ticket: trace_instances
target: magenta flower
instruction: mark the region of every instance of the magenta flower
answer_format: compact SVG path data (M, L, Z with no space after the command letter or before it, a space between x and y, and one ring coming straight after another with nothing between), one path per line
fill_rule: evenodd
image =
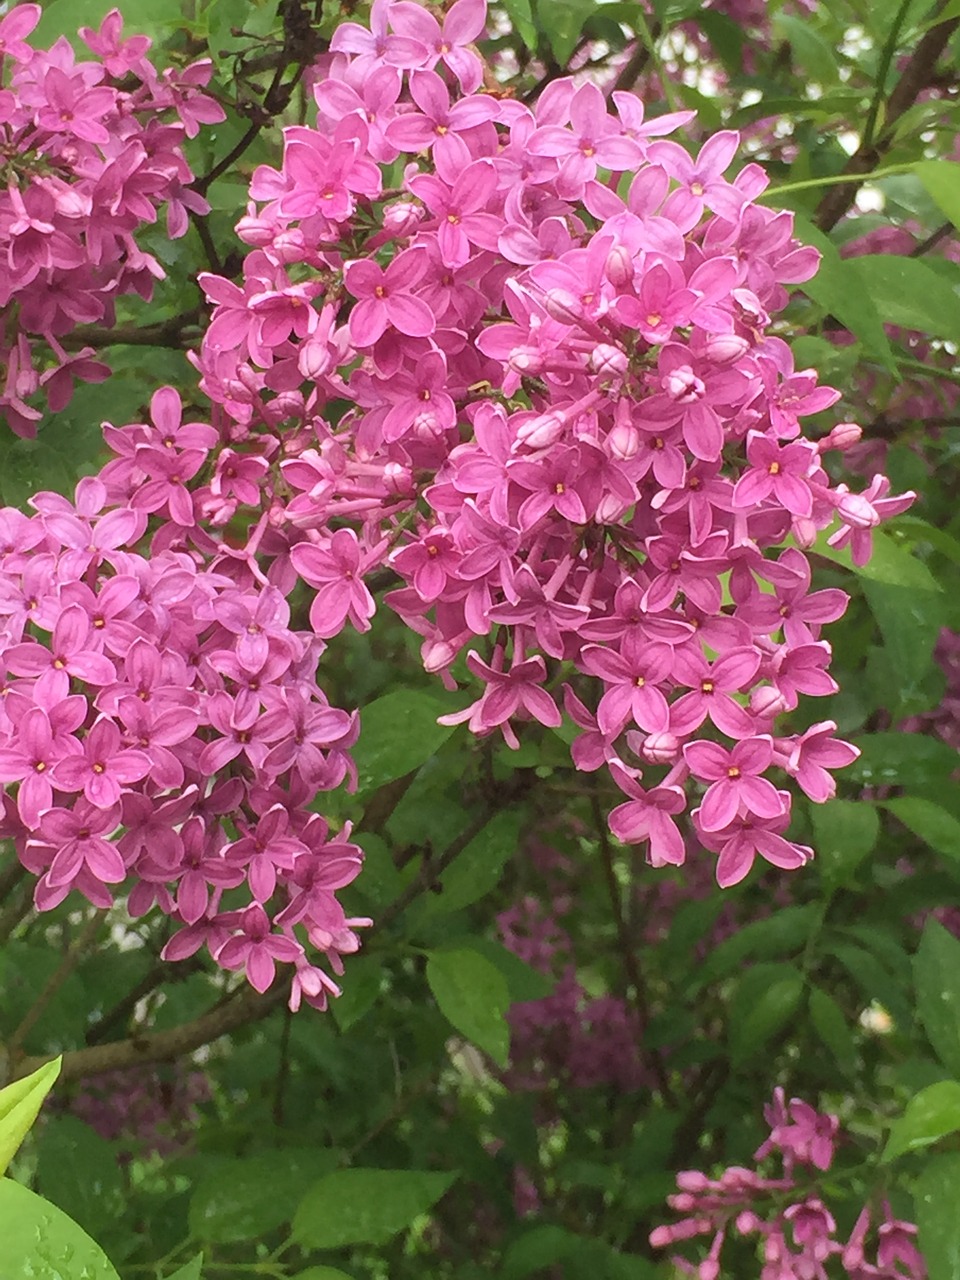
M486 4L481 0L457 0L444 14L442 27L429 11L409 0L398 0L389 9L389 22L395 32L415 41L436 58L440 59L455 76L464 95L473 94L483 81L483 65L478 55L469 46L483 34L486 22Z
M16 675L37 676L36 693L44 699L57 700L67 696L71 676L97 686L107 685L117 677L114 664L100 652L89 617L79 605L68 605L60 614L55 623L49 649L37 642L29 641L12 647L3 655L7 668Z
M749 509L772 496L793 515L810 517L812 509L813 495L807 478L819 460L814 446L806 442L795 442L782 447L760 432L752 431L748 433L747 454L750 467L737 482L733 494L733 505L739 509Z
M339 529L323 545L311 542L297 544L290 552L292 564L306 582L318 590L310 611L310 622L316 634L324 638L337 634L348 619L358 631L368 631L375 608L374 600L362 580L364 557L356 534L351 529Z
M25 40L38 24L43 11L39 4L26 3L13 5L0 21L0 56L10 56L15 62L28 63L35 55L35 51Z
M146 777L150 770L150 757L141 750L123 747L119 730L113 721L100 717L87 734L80 752L66 756L54 764L53 775L57 787L69 792L82 791L91 804L104 808L117 804L125 787Z
M475 161L459 172L448 175L453 180L448 183L441 156L437 175L420 174L409 181L410 190L422 200L437 220L437 242L444 265L453 268L462 267L469 259L474 246L492 250L496 248L500 225L496 217L484 211L497 186L496 172L488 160Z
M824 803L836 794L836 782L829 771L845 767L859 757L860 752L858 748L835 737L837 726L833 720L814 724L792 742L789 759L785 767L788 773L793 776L810 799L818 803Z
M683 756L695 777L710 784L699 808L699 825L706 831L718 831L732 823L742 810L762 819L777 818L784 810L783 799L771 782L761 776L773 761L773 743L769 736L762 735L741 740L729 751L715 743L700 741L688 744L683 749Z
M265 992L275 979L276 962L293 963L303 955L302 948L290 937L271 932L270 921L262 906L255 903L241 912L229 913L231 920L235 917L241 931L225 941L216 954L217 964L228 970L244 969L249 983L260 993Z
M621 642L620 652L597 645L586 645L582 651L580 663L585 671L600 678L606 687L597 709L597 720L601 733L615 738L631 720L650 734L666 731L670 720L670 710L660 686L672 673L675 652L667 645L644 641L634 632L628 632Z
M422 250L411 250L397 255L384 271L371 259L349 263L344 276L346 288L358 300L350 313L349 325L351 340L358 347L373 346L391 324L398 332L415 337L426 337L434 331L435 323L433 315L426 303L409 292L426 273L427 259Z
M21 819L28 828L37 828L41 813L53 806L53 772L58 762L81 751L80 743L70 735L82 722L86 710L81 706L79 716L71 714L65 726L55 726L58 709L73 711L74 698L53 704L50 714L41 706L31 706L20 719L13 744L0 747L0 783L19 782L17 805Z
M546 669L543 659L539 656L516 663L505 673L498 665L491 666L484 662L473 649L467 654L467 664L472 672L486 683L487 689L478 701L462 711L439 717L439 723L450 725L469 720L470 731L483 736L499 726L509 747L517 749L520 743L508 722L514 716L523 712L548 727L558 727L562 721L562 716L553 700L542 686L546 679ZM503 651L498 649L494 663L503 663Z
M610 772L618 786L631 798L611 811L609 818L610 829L617 838L625 843L649 842L649 862L655 867L683 864L686 852L683 838L672 818L686 808L686 798L682 790L675 786L661 786L645 791L636 779L617 763L611 761Z
M468 143L460 134L466 134L469 140L470 131L497 118L500 107L494 98L475 94L451 104L448 90L441 77L432 71L416 70L409 74L410 95L421 111L399 114L386 126L385 135L388 142L403 152L416 152L432 148L434 157L447 167L467 167L473 158Z
M677 648L673 662L673 679L692 690L675 701L670 708L670 728L675 734L686 736L698 728L708 716L721 732L735 739L749 737L754 729L754 721L748 712L732 695L752 682L760 665L760 655L752 648L733 648L710 664L700 650L687 646Z

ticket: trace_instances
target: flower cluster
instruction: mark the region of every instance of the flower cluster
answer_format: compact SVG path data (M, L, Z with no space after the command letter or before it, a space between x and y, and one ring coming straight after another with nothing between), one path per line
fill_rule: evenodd
M694 155L664 136L685 127L689 112L647 120L638 98L555 80L531 107L483 90L483 67L471 44L485 26L484 0L456 0L441 24L408 0L375 0L369 30L346 22L313 72L318 125L286 128L281 168L258 167L238 234L250 247L241 282L201 275L214 314L196 360L214 424L183 423L176 392L156 393L150 423L105 429L114 458L69 501L37 494L32 517L3 512L2 607L5 672L0 777L19 786L5 820L48 908L76 887L99 905L129 876L134 914L156 902L182 926L165 948L171 958L202 948L264 990L280 961L296 965L292 997L322 1003L333 982L307 960L304 939L332 960L358 943L332 891L357 874L360 853L308 808L314 795L347 777L356 718L328 706L315 681L323 644L347 626L368 631L383 578L401 581L385 600L422 639L423 664L449 687L474 678L477 698L452 720L516 746L523 721L557 729L565 711L579 732L571 751L577 769L606 770L627 798L609 816L619 839L646 843L654 866L683 863L689 834L715 855L720 885L742 880L758 856L783 870L802 866L812 851L788 839L791 778L816 802L833 795L832 772L857 754L825 720L798 734L777 724L802 698L834 692L822 627L844 612L842 591L812 591L808 551L822 530L864 562L876 524L908 506L879 474L860 495L830 480L822 455L858 441L860 429L846 422L807 440L800 423L837 401L769 330L789 284L810 278L817 255L791 238L792 216L757 203L767 180L754 164L728 178L738 136L719 132ZM309 633L291 630L289 598L302 581L313 589ZM385 191L383 167L402 166L402 188Z
M210 1080L203 1071L178 1061L163 1067L141 1066L96 1075L84 1080L66 1104L66 1109L87 1124L104 1139L116 1145L118 1162L127 1165L137 1156L155 1153L164 1156L179 1155L190 1149L200 1117L199 1106L211 1100Z
M650 1236L654 1248L665 1248L700 1237L712 1237L708 1255L696 1265L679 1256L672 1259L676 1268L701 1280L717 1280L722 1273L721 1254L733 1230L740 1237L756 1237L763 1261L761 1280L826 1280L829 1260L838 1260L848 1280L926 1280L926 1267L916 1244L917 1227L894 1217L888 1204L883 1205L883 1218L872 1227L875 1217L869 1206L863 1208L845 1244L838 1239L836 1222L819 1195L818 1178L831 1167L838 1128L837 1117L819 1113L803 1100L793 1099L786 1105L783 1089L776 1089L773 1102L764 1112L771 1134L753 1156L757 1162L776 1152L783 1166L779 1177L767 1177L752 1169L732 1166L714 1180L697 1171L681 1172L677 1178L678 1192L669 1197L669 1205L684 1217L672 1225L657 1227Z
M99 908L113 904L112 887L131 880L127 908L136 917L158 904L179 926L164 948L165 959L183 959L205 946L222 969L241 970L259 992L272 984L277 962L293 966L292 1006L304 999L321 1007L337 986L308 956L308 946L341 972L340 954L357 950L357 935L334 894L360 871L361 852L311 808L317 792L335 788L353 771L348 752L358 733L357 716L330 706L315 679L323 643L310 633L292 630L289 603L257 568L258 527L240 549L218 545L196 528L194 543L173 547L177 532L193 524L204 492L189 493L183 482L206 471L217 434L209 425L184 421L178 393L166 387L152 397L152 423L106 429L116 456L97 477L80 481L74 502L48 492L33 497L34 515L0 509L0 781L18 784L5 801L0 833L14 840L22 863L37 877L36 908L50 910L76 888ZM146 537L151 514L164 524L151 540Z
M151 41L140 35L123 41L121 15L114 9L96 31L84 27L81 36L95 58L79 62L64 36L48 49L35 49L27 40L41 17L41 6L16 4L0 20L0 48L5 74L0 94L0 141L7 184L0 194L0 292L4 323L0 336L0 360L6 371L0 395L0 415L17 435L33 437L42 414L36 403L39 392L54 413L69 403L75 379L101 382L110 372L93 347L68 342L78 325L112 325L117 298L132 292L149 299L155 281L166 274L156 258L137 244L136 231L155 222L165 206L167 234L173 239L186 233L189 213L207 213L209 204L189 186L194 178L184 154L184 139L195 137L201 126L225 119L222 107L202 91L213 71L209 60L159 74L147 57Z
M800 420L826 412L837 400L769 329L790 285L813 275L817 253L792 239L792 216L757 203L767 178L750 163L728 178L738 135L718 132L694 155L664 136L684 128L689 112L647 120L637 97L563 79L549 84L532 108L485 90L471 42L484 28L483 0L457 0L441 25L416 4L376 0L369 30L345 23L313 73L318 124L285 129L282 166L256 170L238 235L251 246L241 285L208 274L200 279L215 310L198 360L203 386L249 460L265 437L282 436L281 483L265 482L262 501L297 573L316 590L310 621L319 636L369 627L376 603L363 580L390 567L404 582L386 601L422 639L423 663L449 686L473 676L479 696L459 715L477 735L498 732L514 747L518 722L558 728L565 712L581 731L572 749L578 769L607 769L627 797L610 818L618 838L646 842L655 866L685 860L684 811L700 844L715 852L722 886L742 880L758 856L785 870L803 865L811 851L788 840L791 778L816 802L834 794L831 772L856 756L826 719L800 735L777 725L803 698L835 692L822 628L845 610L842 591L812 591L807 549L837 519L830 542L865 560L876 524L910 505L879 476L862 495L830 480L822 455L857 442L860 428L844 422L812 441ZM384 191L383 167L403 164L401 189Z

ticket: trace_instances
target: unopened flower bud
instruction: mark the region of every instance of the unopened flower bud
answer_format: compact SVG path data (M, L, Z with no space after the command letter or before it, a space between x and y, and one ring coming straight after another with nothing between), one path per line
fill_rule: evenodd
M333 365L330 350L327 342L322 340L308 341L302 344L298 356L298 367L304 378L313 381L318 379L327 373Z
M389 492L401 496L410 496L414 490L412 474L409 468L397 462L388 462L384 468L383 477L385 485Z
M634 504L632 500L627 500L613 493L608 493L603 496L598 504L596 512L596 521L601 524L616 524Z
M596 373L605 374L623 375L626 371L628 363L626 355L621 349L609 344L598 344L590 355L590 366Z
M620 289L632 283L634 278L634 262L631 255L624 245L618 245L608 254L605 270L608 279L615 288Z
M794 517L792 524L792 530L796 544L800 548L805 550L813 546L818 536L818 530L814 521L806 517Z
M643 440L638 429L629 423L621 423L613 427L607 438L608 449L612 456L622 461L626 461L636 456Z
M578 325L583 315L583 308L579 299L569 291L559 288L555 288L548 291L544 300L544 308L552 318L569 325Z
M846 422L838 424L831 430L829 434L818 442L818 449L821 454L829 450L844 451L859 443L862 437L862 429L858 424Z
M435 674L450 665L454 660L457 654L457 649L444 639L425 640L421 646L421 656L424 668L429 674Z
M543 357L537 348L529 346L520 346L511 351L508 360L509 367L515 372L521 375L537 376L543 369L544 365Z
M772 686L763 686L752 691L750 698L750 711L756 716L765 720L772 719L781 714L787 709L785 700L780 692Z
M408 200L401 200L387 206L383 209L382 220L383 229L393 237L398 238L412 234L424 215L424 210L420 205Z
M648 735L643 745L641 753L644 759L654 764L670 764L678 758L680 751L680 742L676 736L667 731Z
M557 442L564 433L565 427L564 419L557 413L547 413L530 419L519 427L517 433L517 440L533 449L545 448Z
M868 529L875 527L880 523L880 517L869 501L861 495L848 493L841 496L837 505L837 513L844 522L855 528Z
M719 365L729 364L741 358L749 349L749 343L746 338L734 333L711 334L703 345L703 355L712 363Z

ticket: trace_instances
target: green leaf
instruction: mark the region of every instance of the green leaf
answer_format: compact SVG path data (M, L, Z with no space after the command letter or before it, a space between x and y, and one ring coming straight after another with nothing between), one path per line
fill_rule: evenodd
M204 1255L201 1252L183 1266L166 1278L166 1280L201 1280L203 1259Z
M868 1001L876 1001L890 1013L892 1019L902 1028L908 1028L912 1018L912 1011L903 988L896 982L888 968L871 952L860 946L838 943L827 948L827 952L839 961L855 981Z
M815 903L801 906L788 906L766 919L752 922L739 929L716 947L694 974L698 986L723 978L739 969L747 958L767 960L790 955L802 949L816 924L820 909Z
M809 1010L814 1030L844 1073L850 1074L856 1069L857 1053L853 1036L846 1017L839 1005L830 995L819 988L813 987L809 996Z
M871 560L864 566L852 566L848 550L837 550L827 545L827 533L822 534L814 548L815 554L854 571L861 579L937 594L942 593L942 588L925 564L881 529L873 537Z
M845 776L868 785L894 785L920 790L926 786L941 787L948 785L950 777L960 764L960 756L954 748L936 739L917 734L889 732L858 736L855 741L862 755L847 768Z
M428 983L440 1010L455 1029L468 1040L487 1053L501 1068L507 1065L509 1050L509 1028L505 1017L510 1004L508 984L500 970L488 959L474 948L462 947L455 949L432 952L428 958L426 973Z
M857 868L874 848L880 831L880 820L875 806L865 802L834 799L823 804L810 806L810 814L814 830L817 864L828 886L835 887L848 884L853 880Z
M309 1248L333 1249L355 1244L384 1245L432 1207L456 1180L457 1174L408 1170L388 1170L352 1168L330 1173L310 1188L298 1206L293 1220L292 1237L296 1242Z
M188 1223L192 1235L204 1242L226 1244L258 1239L292 1219L305 1187L337 1165L338 1154L329 1150L281 1149L229 1161L217 1167L213 1173L199 1182L192 1194L188 1212Z
M956 1081L940 1081L924 1089L910 1100L903 1115L894 1122L882 1156L883 1161L889 1161L905 1153L928 1146L945 1136L960 1130L960 1084Z
M872 299L885 322L960 344L960 298L949 282L921 260L896 255L863 255L849 260L849 266L864 292Z
M554 980L529 965L503 945L490 939L477 937L469 939L469 945L496 966L506 980L511 1003L539 1000L550 994L556 985Z
M928 1038L940 1061L953 1075L960 1077L960 942L935 920L929 919L926 924L914 962L914 974L917 993L918 1012Z
M342 995L331 1002L331 1009L338 1026L344 1032L361 1020L372 1007L380 994L384 968L382 957L377 955L360 955L351 959L351 980L344 983Z
M0 1181L0 1237L2 1252L3 1275L11 1277L34 1277L38 1280L120 1280L116 1272L102 1250L83 1230L58 1208L13 1180L3 1177Z
M527 49L535 53L538 46L538 35L530 0L502 0L502 5L509 19L512 26L522 40Z
M948 160L931 160L918 162L913 169L932 200L955 227L960 228L960 163Z
M65 1212L96 1239L120 1216L123 1183L112 1145L89 1126L71 1114L51 1117L37 1137L37 1184L39 1192Z
M933 1157L927 1162L914 1187L915 1215L918 1228L918 1243L926 1263L930 1280L960 1280L960 1214L956 1211L960 1200L960 1153L953 1152Z
M23 1079L11 1083L0 1091L0 1176L4 1173L27 1133L35 1121L44 1100L59 1075L62 1059L58 1057Z
M579 1251L583 1243L582 1239L572 1233L552 1224L543 1224L529 1229L511 1243L505 1254L501 1271L502 1280L519 1280L567 1258Z
M548 0L537 0L536 7L539 27L546 36L555 59L560 68L565 68L570 58L580 41L585 23L594 11L594 0ZM540 5L547 5L547 14L541 12Z
M914 796L906 796L883 802L885 807L916 835L937 851L952 858L960 859L960 822L939 805L930 800Z
M792 48L795 60L814 82L826 86L834 85L839 79L835 53L828 43L814 30L809 20L780 12L773 15L773 27L778 39L788 41Z
M453 732L453 727L437 724L437 717L451 709L448 704L421 690L399 689L389 692L361 710L361 735L353 751L359 774L359 792L366 793L415 771L434 755Z
M728 1035L731 1058L734 1066L741 1066L766 1045L793 1017L799 1005L804 989L804 978L798 970L788 964L759 964L748 970L741 980L731 1001L728 1019Z
M508 808L497 813L457 856L439 879L440 892L421 901L420 913L426 918L457 911L473 903L494 889L500 880L504 865L517 853L521 828L525 820L525 812L518 808Z

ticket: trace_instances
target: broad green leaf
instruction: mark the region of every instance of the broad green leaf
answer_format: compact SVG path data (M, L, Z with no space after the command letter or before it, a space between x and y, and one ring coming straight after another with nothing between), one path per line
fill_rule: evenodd
M527 49L535 53L538 46L538 35L530 0L502 0L502 5L514 29L521 38Z
M882 1156L883 1161L889 1161L904 1153L926 1147L947 1135L960 1130L960 1084L956 1081L941 1081L924 1089L910 1100L903 1115L894 1122Z
M522 960L505 946L490 939L475 937L469 940L469 945L492 963L501 972L507 983L511 1003L539 1000L550 994L555 985L554 981Z
M768 1044L770 1040L792 1020L800 1003L804 988L803 974L788 964L758 964L748 970L741 980L731 1001L728 1018L728 1037L731 1059L735 1066L741 1066Z
M166 1278L166 1280L201 1280L202 1275L203 1253L201 1252L183 1266Z
M810 805L810 815L813 824L817 864L826 883L832 887L848 884L853 878L858 867L874 848L880 831L879 815L872 804L835 798L821 805Z
M351 962L351 980L343 984L342 995L331 1002L331 1010L340 1029L345 1032L362 1019L375 1003L380 993L384 969L382 957L374 954L362 955L353 958Z
M120 1280L116 1272L101 1248L74 1222L57 1207L10 1178L1 1178L0 1183L0 1258L4 1277L40 1280Z
M308 1248L333 1249L355 1244L384 1245L432 1207L456 1180L457 1174L411 1170L390 1170L351 1168L331 1173L312 1186L297 1206L292 1229L293 1240Z
M960 1280L960 1214L956 1211L960 1200L960 1151L932 1157L928 1160L914 1187L915 1216L918 1228L918 1243L926 1263L930 1280Z
M502 1280L520 1280L566 1259L580 1250L584 1240L568 1231L551 1224L542 1224L527 1230L510 1244L506 1251L500 1273Z
M520 832L526 816L521 808L508 808L497 813L470 842L443 873L439 880L440 892L422 901L420 911L425 918L457 911L473 903L494 889L500 880L505 864L517 854Z
M915 167L914 171L933 201L955 227L960 228L960 163L949 160L932 160L919 162Z
M226 1244L257 1239L292 1219L305 1189L318 1178L334 1169L338 1161L338 1152L301 1149L280 1149L226 1162L198 1184L191 1197L188 1213L190 1232L200 1241L218 1244Z
M122 1207L123 1183L113 1147L89 1125L72 1115L51 1116L36 1138L37 1172L37 1188L42 1195L63 1210L94 1238L99 1238L106 1228L118 1218Z
M960 765L960 754L949 745L933 738L917 734L888 732L857 736L856 743L862 755L845 770L845 776L868 785L894 785L914 789L921 789L927 786L942 787L948 784L951 775Z
M960 344L960 297L950 284L932 268L919 259L890 255L865 255L850 260L849 265L860 286L874 302L881 316L886 322Z
M546 36L556 62L561 68L565 68L570 58L580 41L585 23L594 11L594 0L535 0L534 6L538 27Z
M814 82L827 87L836 83L839 79L835 51L814 29L809 20L787 14L781 11L773 15L773 27L778 39L788 41L792 48L795 60Z
M487 1053L501 1068L507 1065L509 1050L509 1029L506 1019L510 998L507 980L492 962L473 948L462 947L455 949L432 952L428 958L426 973L428 983L440 1010L455 1029L468 1040Z
M862 579L934 594L942 593L942 588L925 564L881 529L874 534L872 545L872 554L868 564L861 566L852 566L848 549L837 550L827 545L827 533L822 534L814 548L815 554L854 571Z
M809 996L809 1011L814 1029L844 1074L852 1073L856 1068L857 1055L855 1043L848 1021L838 1003L830 995L819 988L813 987Z
M912 534L912 540L918 542L927 542L936 550L955 563L960 564L960 541L945 531L931 525L926 521L911 514L904 514L896 518L893 528L896 533L905 533L908 537Z
M941 631L947 620L948 600L943 594L912 587L891 585L864 578L863 590L883 638L882 658L886 675L887 707L895 716L918 713L927 709L938 699L924 683L933 662L933 650ZM900 706L893 705L898 697Z
M0 1091L0 1176L4 1173L27 1133L35 1121L44 1100L59 1075L62 1059L58 1057L23 1079L11 1083Z
M938 852L955 859L960 859L960 822L940 806L930 800L914 796L906 796L883 802L885 807L917 836Z
M451 710L450 706L425 691L414 689L397 689L380 697L361 711L361 733L353 753L358 768L360 793L366 793L417 770L440 748L453 732L453 727L437 724L437 717Z
M904 1029L909 1028L912 1020L912 1008L902 985L898 984L888 968L871 951L862 947L841 942L825 948L826 952L835 957L848 972L859 987L867 1002L876 1001L888 1011L895 1024Z
M820 909L815 903L801 906L788 906L766 919L754 921L741 928L716 946L694 975L699 986L714 981L737 971L746 959L768 960L790 955L802 949L816 924Z
M953 1074L960 1077L960 942L935 920L929 919L926 925L913 963L919 1015L929 1040L941 1063Z

